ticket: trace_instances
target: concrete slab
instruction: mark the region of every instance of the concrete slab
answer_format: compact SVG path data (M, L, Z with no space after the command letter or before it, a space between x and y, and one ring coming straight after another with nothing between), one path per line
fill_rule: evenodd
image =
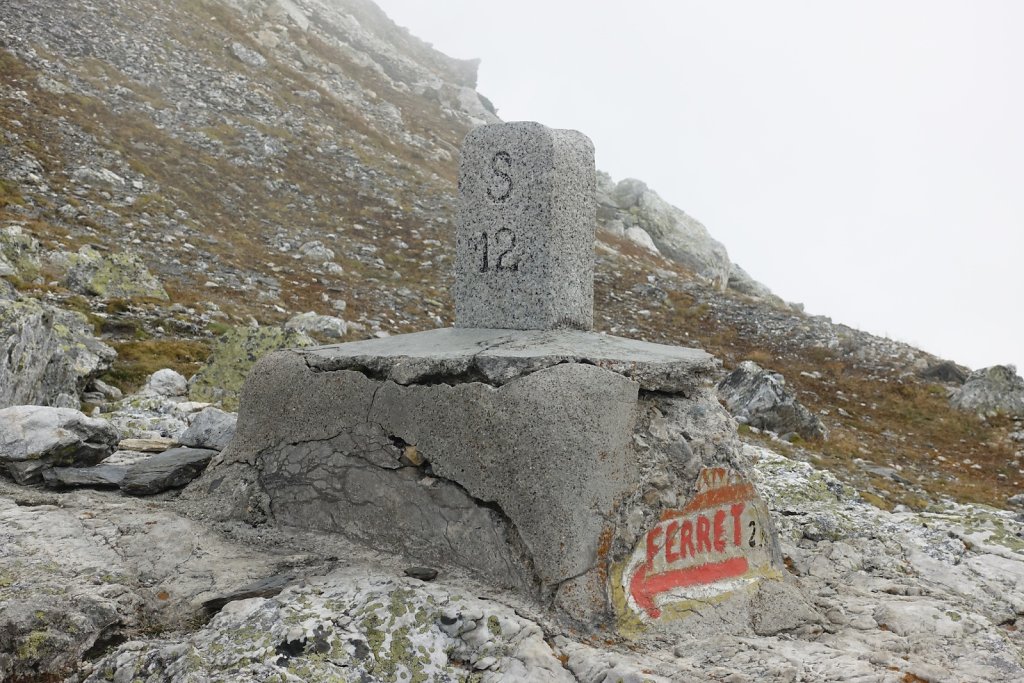
M549 367L567 362L594 365L621 375L639 383L642 390L689 394L704 383L719 366L719 361L703 350L670 346L577 330L521 331L486 329L445 328L400 336L296 350L311 369L318 371L357 370L377 379L386 379L402 385L478 381L497 386Z

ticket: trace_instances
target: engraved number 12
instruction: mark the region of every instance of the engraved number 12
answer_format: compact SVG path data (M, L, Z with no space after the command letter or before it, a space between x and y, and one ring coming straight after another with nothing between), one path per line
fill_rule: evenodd
M501 250L492 264L490 260L489 239L486 231L481 234L482 248L482 259L480 273L488 272L493 266L493 270L514 272L518 270L518 263L510 261L512 251L516 243L515 233L507 228L501 228L495 232L494 239L497 248Z

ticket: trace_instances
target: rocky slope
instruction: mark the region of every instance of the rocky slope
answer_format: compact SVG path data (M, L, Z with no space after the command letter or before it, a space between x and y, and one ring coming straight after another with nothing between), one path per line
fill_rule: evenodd
M601 331L663 343L703 347L723 360L724 374L752 360L772 386L740 392L799 416L805 431L736 411L766 491L783 490L772 502L793 575L808 597L807 612L778 628L760 623L734 639L634 646L587 640L530 611L457 599L479 589L456 575L433 589L400 577L399 561L365 554L338 539L284 538L249 528L213 528L168 493L146 505L113 492L54 493L3 483L0 547L0 606L13 629L0 636L0 674L29 680L79 668L79 677L187 677L193 652L218 657L226 681L243 665L253 681L283 672L318 681L338 667L379 674L394 664L364 622L395 617L384 611L328 626L312 616L331 595L405 595L417 616L444 604L495 616L501 634L481 630L475 616L447 630L421 629L410 641L450 652L429 665L453 679L526 671L531 680L633 675L685 680L1011 680L1019 677L1019 520L995 509L1024 488L1024 382L1005 368L976 373L908 346L806 315L749 277L700 223L636 180L599 181L595 324ZM127 438L178 440L207 400L233 410L242 377L255 358L272 348L393 334L450 325L455 176L459 143L471 126L497 120L491 103L475 90L476 63L450 59L395 25L369 0L92 0L4 0L0 16L0 408L28 404L95 409ZM170 393L145 382L165 366L193 379ZM224 633L260 624L274 642L233 641ZM230 596L255 595L198 630L193 628ZM295 663L321 646L337 653L297 675ZM127 468L147 455L124 447L112 466ZM267 596L301 576L324 577L292 588L277 602ZM278 575L274 590L232 592ZM102 658L122 638L138 639ZM258 667L247 652L267 652ZM352 556L350 573L337 558Z

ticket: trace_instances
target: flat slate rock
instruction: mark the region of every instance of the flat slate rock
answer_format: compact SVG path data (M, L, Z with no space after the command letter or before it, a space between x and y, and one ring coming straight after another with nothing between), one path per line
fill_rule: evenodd
M719 361L703 350L657 344L579 330L517 331L494 329L443 328L424 332L370 340L295 350L313 371L358 370L378 379L387 379L403 385L464 381L479 381L498 386L517 378L561 363L572 362L594 365L618 373L639 383L644 390L689 393L717 369Z
M92 467L56 467L42 471L44 485L51 488L102 487L118 487L124 478L128 468L123 466L108 464L102 464Z
M118 450L124 450L151 453L160 453L178 445L177 440L169 438L130 438L122 439L118 444Z
M285 588L299 581L300 577L293 573L286 573L271 576L251 583L203 602L202 607L210 613L215 613L219 611L230 602L258 597L269 598L276 596Z
M180 447L171 449L137 462L130 466L120 486L123 492L132 495L152 495L168 489L181 487L189 483L203 471L217 451L206 449Z

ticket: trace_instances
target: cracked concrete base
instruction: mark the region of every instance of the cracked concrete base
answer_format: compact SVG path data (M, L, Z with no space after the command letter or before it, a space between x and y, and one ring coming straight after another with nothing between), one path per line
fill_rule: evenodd
M614 620L608 577L613 565L633 553L645 530L694 491L697 475L707 466L741 467L734 423L717 403L708 380L715 361L705 353L577 332L534 333L485 330L442 330L405 337L275 353L259 362L245 384L235 439L184 496L210 514L339 533L426 564L465 568L491 583L552 604L563 614L591 627ZM686 388L686 394L655 390L668 385Z

